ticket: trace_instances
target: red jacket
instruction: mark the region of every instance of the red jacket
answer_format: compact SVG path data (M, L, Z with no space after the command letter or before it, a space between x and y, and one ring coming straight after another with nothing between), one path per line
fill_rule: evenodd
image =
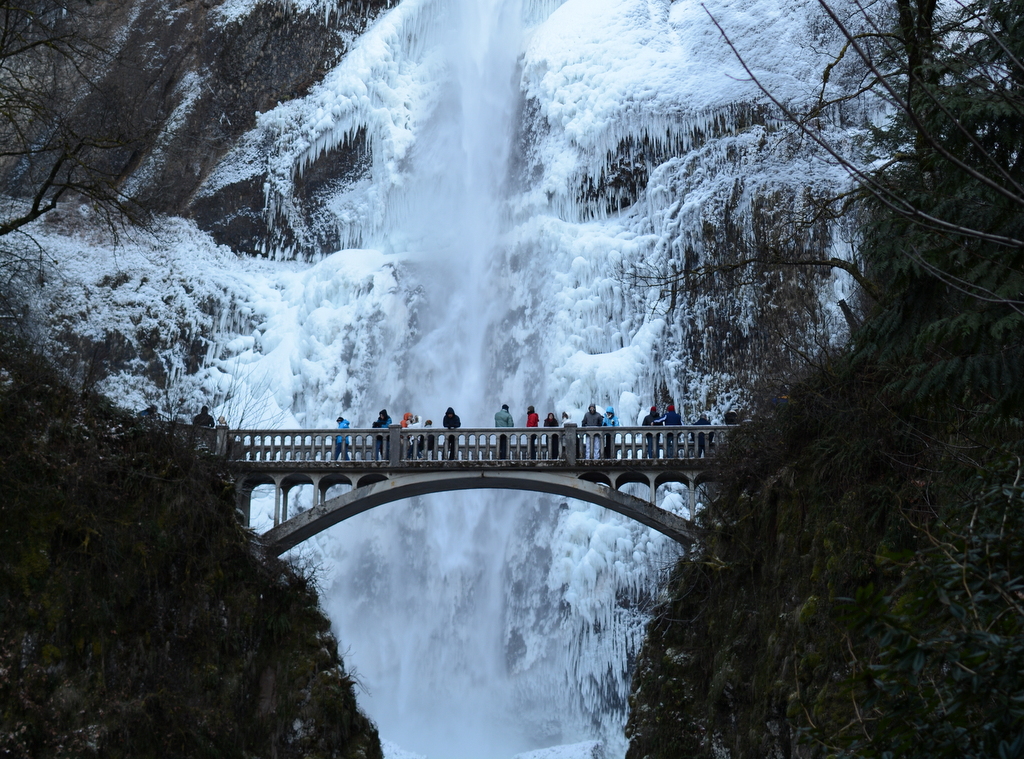
M526 426L529 427L539 427L539 415L536 413L528 414Z

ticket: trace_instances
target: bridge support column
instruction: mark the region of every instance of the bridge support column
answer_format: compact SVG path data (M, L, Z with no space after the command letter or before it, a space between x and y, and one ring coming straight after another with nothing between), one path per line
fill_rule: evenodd
M251 496L253 487L247 480L243 479L236 488L235 498L236 508L240 515L243 526L248 527L251 525Z
M311 474L310 477L312 481L313 493L312 506L317 506L326 502L326 492L328 488L321 485L321 484L325 476L321 475Z
M401 461L401 455L402 451L400 434L402 429L400 424L393 424L389 426L388 434L389 436L389 465L394 466L398 466Z
M566 423L564 426L564 434L563 447L565 454L566 463L570 466L576 466L577 458L577 448L578 444L577 427L576 423Z
M649 499L652 506L657 506L657 486L656 475L650 474L648 477L650 491L650 497Z
M688 491L688 498L689 520L691 521L694 519L697 500L697 490L696 485L692 480L687 483Z
M224 423L219 423L216 428L216 454L220 456L224 456L227 454L228 442L228 426Z
M275 496L274 519L275 526L288 519L288 498L290 487L283 485L286 475L274 475Z

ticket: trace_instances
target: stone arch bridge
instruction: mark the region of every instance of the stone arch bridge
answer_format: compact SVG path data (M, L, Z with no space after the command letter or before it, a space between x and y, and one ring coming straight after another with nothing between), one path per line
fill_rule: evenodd
M224 426L216 428L216 450L232 462L236 475L237 504L246 524L250 524L251 492L261 484L275 487L274 526L263 535L271 553L280 554L333 525L376 506L424 494L469 489L512 489L542 492L591 502L625 515L688 546L698 535L691 522L696 506L698 488L714 481L713 457L726 441L729 427L711 426L594 428L568 424L563 428L463 428L456 430L432 428L404 429L396 424L387 429L309 430L231 430ZM685 484L689 500L686 518L656 505L657 486L671 482ZM296 514L289 514L289 490L302 485L313 485L315 495L312 508ZM620 491L629 482L648 486L647 500ZM327 490L338 485L350 486L349 492L328 499Z

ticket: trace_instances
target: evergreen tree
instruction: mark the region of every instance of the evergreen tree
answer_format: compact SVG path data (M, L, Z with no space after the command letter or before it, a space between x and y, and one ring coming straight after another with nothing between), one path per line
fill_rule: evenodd
M894 106L894 117L876 133L876 144L886 163L866 181L872 212L863 247L876 279L887 284L885 295L859 341L859 357L889 368L906 400L933 410L940 401L973 419L990 422L1016 416L1024 401L1024 235L1024 33L1021 2L977 2L940 17L933 1L898 0L895 30L886 36L881 63L870 63L879 87Z

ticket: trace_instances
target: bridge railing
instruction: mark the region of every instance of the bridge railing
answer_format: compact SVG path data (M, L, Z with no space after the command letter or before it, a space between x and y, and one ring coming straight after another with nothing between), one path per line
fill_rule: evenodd
M693 425L674 427L579 427L568 423L564 428L463 428L452 430L441 428L401 428L398 424L385 429L309 430L226 430L217 446L228 459L249 462L334 462L338 464L376 462L393 465L427 465L432 462L473 461L559 462L573 466L586 461L603 462L624 460L695 459L711 456L726 442L729 426Z

